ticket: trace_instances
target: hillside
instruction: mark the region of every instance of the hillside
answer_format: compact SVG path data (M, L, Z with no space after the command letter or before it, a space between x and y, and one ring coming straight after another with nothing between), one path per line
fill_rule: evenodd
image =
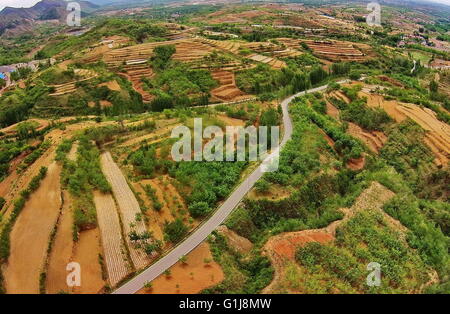
M31 8L19 8L5 7L0 13L0 35L4 34L8 36L18 35L27 31L31 31L39 22L44 21L57 20L61 22L65 21L67 14L67 2L60 0L44 0L39 2ZM98 6L87 1L80 1L82 12L87 13L93 12Z
M84 18L82 28L50 27L45 21L64 19L64 2L57 0L45 0L30 9L5 8L0 14L8 38L1 37L0 54L0 159L0 292L12 294L106 294L117 292L148 294L170 293L232 294L395 294L450 293L450 205L450 82L448 40L450 19L422 4L384 4L381 27L369 27L365 22L365 4L328 1L301 3L181 2L136 6L104 6ZM264 136L274 140L278 130L282 142L277 168L264 173L260 162L266 157L251 158L265 149ZM82 286L67 286L67 266L74 261L83 269ZM369 285L367 279L376 264L382 273L378 285ZM21 28L32 30L34 35L15 35ZM104 0L84 5L93 10ZM248 134L230 133L245 128Z

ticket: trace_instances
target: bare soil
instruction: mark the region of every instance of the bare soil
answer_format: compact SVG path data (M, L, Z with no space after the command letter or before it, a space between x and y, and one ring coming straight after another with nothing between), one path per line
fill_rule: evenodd
M239 235L232 230L228 229L225 225L222 225L217 228L218 232L223 235L227 238L228 245L229 245L234 249L239 252L243 254L247 253L251 251L253 247L253 243L251 242L246 238Z
M438 120L435 112L427 108L421 108L414 104L400 103L396 101L386 101L383 96L362 92L359 94L368 98L368 105L372 107L381 107L397 122L403 122L407 117L411 119L421 126L427 133L424 142L431 150L435 156L435 164L440 167L447 167L450 157L450 126Z
M188 254L186 263L179 262L170 268L171 276L162 275L152 281L153 287L150 289L143 288L137 294L196 294L207 288L218 284L224 279L224 275L220 265L213 261L209 245L208 243L204 242ZM205 260L211 261L207 264Z
M11 233L10 244L11 242L11 251L7 266L4 273L7 292L12 294L19 293L39 293L39 277L44 265L51 233L55 225L60 209L62 203L61 198L60 177L61 167L54 162L49 166L47 175L42 181L40 186L30 197L15 224Z
M63 291L69 293L69 289L67 285L66 280L68 274L66 270L67 265L70 263L74 247L73 236L73 213L71 203L70 195L67 191L63 191L64 203L57 231L51 253L49 257L49 263L47 273L46 289L48 294L55 294Z
M113 80L111 81L97 85L100 87L105 86L111 90L116 91L121 91L121 87L120 86L117 82L116 80Z
M81 286L72 288L72 293L79 294L95 294L101 292L106 283L102 278L102 270L99 261L99 255L102 253L100 245L100 233L98 228L87 230L80 233L79 238L75 246L72 261L80 264L81 270Z
M387 140L387 138L382 131L375 131L371 132L363 129L355 123L349 122L348 125L347 133L359 139L365 143L371 151L377 154Z

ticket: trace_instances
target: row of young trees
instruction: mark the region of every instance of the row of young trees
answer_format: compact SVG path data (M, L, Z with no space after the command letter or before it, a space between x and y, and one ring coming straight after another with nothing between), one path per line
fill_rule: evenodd
M312 86L320 83L327 79L328 73L320 66L314 66L311 70L305 71L287 67L282 69L281 71L272 69L268 65L262 64L258 64L255 68L244 70L238 73L237 78L237 84L239 88L249 93L256 94L272 93L276 92L282 88L289 89L290 94L305 90Z
M67 159L65 155L71 149L73 140L64 141L58 148L57 153L57 159L62 160L63 164L63 170L61 180L63 185L72 194L74 201L74 239L78 240L78 232L82 230L89 229L96 225L97 220L95 207L93 200L92 189L98 189L104 193L110 192L111 188L108 182L104 176L101 169L99 157L99 150L92 143L89 135L81 135L76 138L78 142L77 157L75 161Z

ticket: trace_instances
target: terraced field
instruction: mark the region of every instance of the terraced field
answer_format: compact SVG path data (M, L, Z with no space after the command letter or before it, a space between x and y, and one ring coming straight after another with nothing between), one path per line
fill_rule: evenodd
M382 107L395 121L400 122L408 118L410 118L418 124L427 132L424 140L427 145L432 151L435 156L435 164L439 167L443 167L447 166L450 159L450 126L438 120L435 113L431 110L427 108L420 108L419 106L412 104L402 103L392 100L388 101L384 100L383 96L360 92L360 96L366 96L368 99L368 105L372 107Z
M311 49L315 55L321 58L327 59L331 61L339 62L344 61L352 61L361 62L367 60L367 55L355 48L353 44L344 42L334 41L323 41L305 40L306 45Z
M387 139L386 135L382 132L378 131L369 132L364 130L356 124L349 122L347 132L351 135L359 139L365 143L369 149L375 153L378 153L383 146Z
M144 89L142 79L144 78L151 79L154 75L154 73L150 66L148 65L147 60L137 60L133 62L132 61L128 62L124 69L124 73L120 74L124 76L132 83L133 89L137 92L142 95L143 102L148 102L152 100L154 96Z
M54 92L49 96L60 96L71 93L75 92L77 90L76 83L86 81L96 77L98 75L94 72L89 70L81 69L75 69L74 71L77 76L83 77L83 79L73 82L57 85L49 86L54 89Z
M250 49L255 51L266 52L270 52L277 51L278 46L268 43L243 43L231 41L221 41L217 40L203 39L203 43L204 42L215 48L217 48L233 54L238 54L240 48L245 48ZM273 57L261 55L257 53L254 53L244 57L257 62L264 63L269 65L275 69L279 69L287 66L284 62ZM296 53L294 52L289 52L291 55Z
M236 54L238 53L240 48L241 48L241 43L232 41L223 41L208 39L202 39L202 43L203 42L215 48L219 48L220 49L231 53Z
M211 91L212 96L222 101L230 101L234 100L240 96L245 95L236 85L234 72L219 70L212 72L212 77L219 82L220 86L216 88Z
M213 50L210 46L203 43L198 39L179 39L175 40L141 44L113 50L104 54L103 60L109 67L118 67L128 62L147 60L153 55L153 49L158 46L165 45L176 45L176 52L173 56L173 59L186 62L195 61L201 59Z
M137 200L123 174L112 158L110 152L106 152L101 155L101 162L102 170L111 186L115 198L116 198L118 205L124 233L130 254L131 259L136 269L141 269L147 265L150 261L148 257L142 249L135 246L127 235L134 231L141 235L147 231L144 221L135 219L142 213Z
M284 61L278 60L275 58L258 54L252 54L246 57L248 58L248 59L266 64L270 65L272 68L276 69L280 69L284 67L286 67L286 63Z
M213 50L210 46L203 43L197 39L193 39L195 40L182 41L176 44L176 51L172 59L184 62L190 62L200 60L209 53L213 51Z
M109 194L104 194L95 190L94 195L94 201L96 209L98 222L101 234L101 240L108 274L109 282L112 287L116 286L120 281L126 277L130 269L127 262L126 249L124 245L118 212L113 197Z
M425 138L425 142L430 148L436 156L435 163L438 166L447 166L450 156L450 126L438 120L435 113L429 109L425 108L424 109L412 104L401 104L397 109L420 125L427 133Z

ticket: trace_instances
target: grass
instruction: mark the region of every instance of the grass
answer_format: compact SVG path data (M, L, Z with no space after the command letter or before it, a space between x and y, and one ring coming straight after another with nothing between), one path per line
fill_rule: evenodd
M432 57L425 53L414 50L410 50L409 52L414 60L418 60L420 61L422 65L427 65L431 59Z

